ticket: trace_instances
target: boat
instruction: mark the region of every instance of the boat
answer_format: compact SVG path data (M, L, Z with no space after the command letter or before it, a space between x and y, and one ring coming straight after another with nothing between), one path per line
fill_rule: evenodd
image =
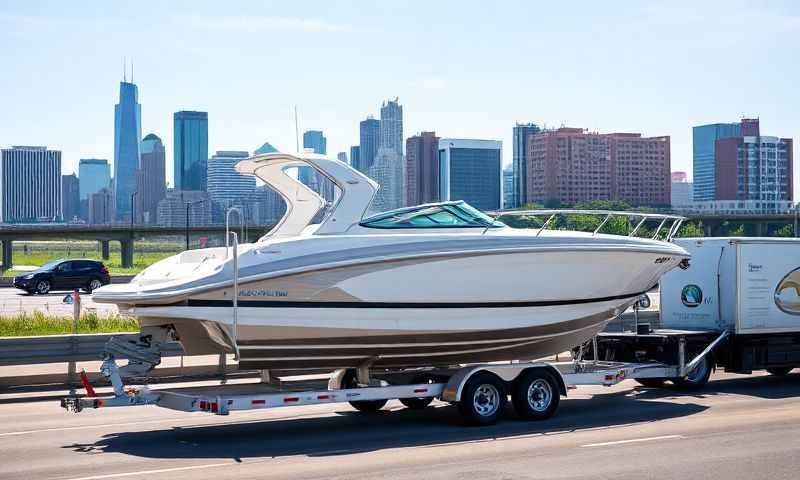
M272 230L254 243L185 251L146 268L129 283L104 286L94 292L94 301L117 304L122 312L135 316L147 338L163 338L166 331L179 340L187 354L236 353L239 368L298 373L360 367L395 368L456 365L465 363L540 358L561 352L586 342L657 283L659 277L689 257L687 251L669 241L680 225L681 217L623 212L618 215L637 216L642 221L663 218L659 230L670 221L662 239L618 235L545 228L558 212L543 212L551 216L540 229L514 229L461 201L431 203L370 215L366 213L379 187L374 181L339 160L311 153L270 153L241 160L236 167L240 173L255 175L280 194L287 204L285 215ZM299 168L310 168L335 184L335 197L329 202L297 179ZM616 213L605 214L603 224Z

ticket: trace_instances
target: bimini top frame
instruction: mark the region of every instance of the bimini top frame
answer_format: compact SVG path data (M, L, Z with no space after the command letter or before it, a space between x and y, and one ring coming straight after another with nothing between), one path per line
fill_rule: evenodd
M315 234L320 235L344 233L353 225L360 222L380 185L363 174L341 161L321 155L310 153L287 154L282 152L255 156L238 162L236 168L238 172L255 175L280 194L287 204L287 211L276 227L267 235L272 238L279 237L289 237L299 235L311 222L319 210L326 206L325 200L295 177L289 174L288 169L302 167L309 167L330 180L338 187L339 192L331 207L331 211L323 220Z
M667 227L665 241L671 241L677 233L681 225L687 218L682 216L665 214L623 211L564 209L554 209L552 210L516 210L493 212L497 217L509 216L530 217L548 217L538 230L536 236L540 235L553 221L557 216L568 215L592 215L602 217L601 221L592 233L592 235L598 234L608 221L615 217L619 217L628 219L635 218L639 220L626 236L634 236L648 220L661 220L651 238L656 240L663 228Z

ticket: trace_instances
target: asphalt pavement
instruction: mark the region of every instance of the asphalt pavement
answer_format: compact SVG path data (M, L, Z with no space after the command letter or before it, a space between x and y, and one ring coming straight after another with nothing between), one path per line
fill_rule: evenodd
M690 394L666 389L645 389L628 380L614 387L581 387L563 399L555 418L540 422L519 421L510 408L502 422L490 427L464 427L455 407L439 402L422 411L405 410L398 402L389 402L388 409L374 414L359 413L345 404L282 408L269 411L237 412L225 417L175 412L153 406L89 410L76 415L60 410L57 392L36 394L38 398L0 397L0 479L216 479L272 478L511 479L634 479L662 478L733 479L744 478L797 479L800 471L800 372L781 378L762 374L746 376L717 373L707 388Z
M36 310L49 314L63 316L73 316L73 305L64 303L63 299L69 292L56 292L43 295L30 295L23 291L15 288L0 288L0 315L11 315L23 312L31 313ZM80 293L83 312L94 311L103 316L118 313L116 305L97 303L93 302L91 294Z

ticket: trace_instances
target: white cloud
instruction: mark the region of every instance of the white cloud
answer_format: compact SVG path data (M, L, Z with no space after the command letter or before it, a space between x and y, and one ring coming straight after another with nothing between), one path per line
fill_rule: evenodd
M323 20L293 17L245 16L222 16L220 17L189 17L188 23L194 27L215 30L222 30L230 32L249 33L335 33L353 31L348 25L330 23ZM178 21L182 23L188 22L183 18Z

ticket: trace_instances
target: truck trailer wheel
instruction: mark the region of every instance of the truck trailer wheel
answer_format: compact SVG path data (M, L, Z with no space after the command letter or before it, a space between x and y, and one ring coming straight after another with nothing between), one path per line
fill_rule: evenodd
M467 422L474 425L488 425L496 423L507 402L507 396L504 383L494 374L487 372L478 372L471 377L463 388L460 401L458 403L459 411Z
M695 369L688 373L686 377L675 378L671 379L676 386L680 388L689 390L701 388L707 384L713 366L706 355L699 363Z
M515 382L512 394L512 401L515 409L522 418L528 420L541 420L551 417L555 412L559 404L560 396L558 385L551 373L544 370L531 370L519 377Z
M355 400L356 401L349 401L350 405L358 411L367 413L379 411L389 400L363 400L359 401ZM355 370L348 370L342 378L342 389L356 388L358 385L357 378Z
M425 408L433 401L434 397L424 397L420 398L404 398L398 399L406 408L414 410L420 410Z
M782 376L786 375L792 371L793 367L772 367L766 369L768 373L772 374L770 375Z

